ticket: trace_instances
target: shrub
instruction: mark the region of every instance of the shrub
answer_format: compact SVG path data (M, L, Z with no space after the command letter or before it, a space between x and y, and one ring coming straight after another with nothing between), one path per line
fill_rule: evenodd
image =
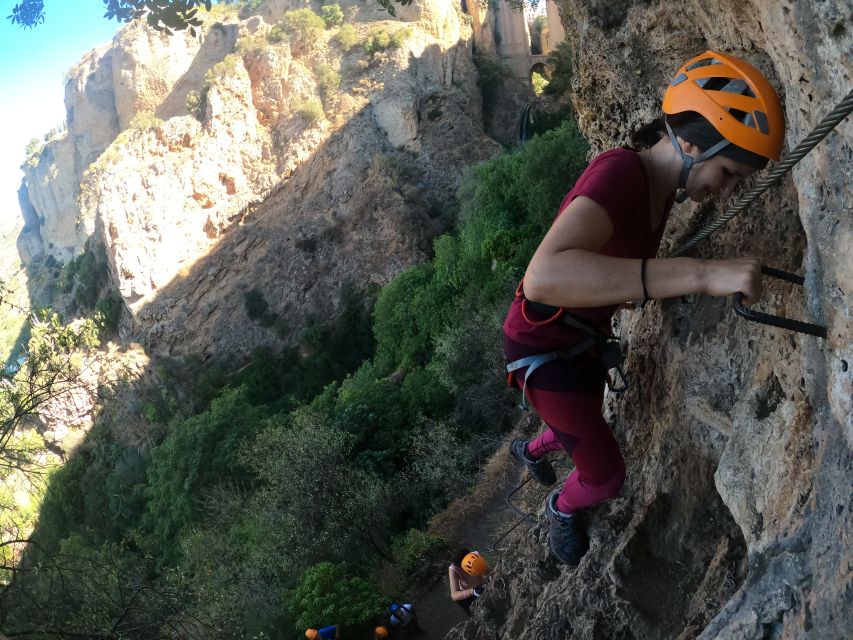
M74 292L74 299L80 309L86 311L94 309L101 289L106 281L108 270L108 265L105 251L102 245L97 245L93 248L89 247L81 254L67 263L63 268L60 278L60 289L64 294Z
M324 20L310 9L305 8L286 12L280 22L271 30L269 38L271 42L281 41L286 35L294 55L304 54L314 47L321 40L325 25Z
M245 36L238 39L234 49L239 54L244 55L249 52L263 50L269 46L269 42L265 37L259 36Z
M199 121L203 121L206 112L207 104L207 96L209 89L209 85L204 85L200 91L192 90L188 93L186 101L186 106L189 113Z
M140 111L131 119L128 125L128 129L143 131L160 126L164 123L162 120L156 117L152 111Z
M475 51L472 58L474 63L478 70L478 74L477 85L481 92L483 100L483 111L485 116L489 117L493 111L498 97L498 92L503 85L504 79L508 76L508 72L506 68L486 53Z
M391 37L385 28L375 27L370 30L365 41L364 47L367 54L371 56L388 48L391 42Z
M95 308L96 314L96 322L100 330L109 333L113 333L117 331L120 317L123 306L122 298L117 291L113 289L108 292L106 296L99 300Z
M400 48L410 36L412 32L407 28L397 29L393 34L389 34L387 30L381 27L377 27L370 30L365 43L365 50L370 56L390 48Z
M549 82L545 77L537 72L533 72L531 76L531 82L533 89L534 93L538 96L542 94L547 87Z
M347 565L322 562L306 570L299 579L296 588L289 594L288 603L296 619L296 627L299 631L334 620L336 624L346 626L359 626L369 622L385 612L386 598L375 585L360 577L351 575Z
M327 28L342 25L344 18L344 14L339 4L331 4L321 7L321 16Z
M205 75L204 83L203 87L208 87L213 84L219 79L227 77L234 74L237 70L239 65L242 65L242 58L236 54L232 53L227 55L219 62L209 69Z
M267 313L269 305L265 299L262 292L255 288L244 293L244 307L249 318L254 321L258 321Z
M308 124L312 124L325 117L322 103L316 98L309 98L300 104L296 109L299 116Z
M32 138L26 147L25 153L27 158L29 158L34 155L40 154L45 145L37 138Z
M351 50L359 44L359 38L358 31L355 26L348 24L342 24L335 37L336 40L343 51L347 52Z
M447 548L447 543L442 537L416 529L409 529L406 533L393 539L391 543L392 553L396 563L402 572L407 575L411 574L424 564L437 556L446 552Z
M242 2L239 11L239 16L241 19L245 19L250 16L253 15L265 0L242 0Z
M281 25L275 25L270 31L267 35L267 40L272 44L277 44L287 39L287 33Z
M315 70L318 79L319 89L324 103L327 103L336 93L340 86L341 80L340 74L331 66L326 64L319 64Z
M399 48L403 46L408 38L411 36L411 31L407 28L402 28L396 30L391 36L389 46L391 48Z
M572 71L572 65L571 48L568 42L561 42L552 52L548 59L548 64L553 67L552 77L546 89L547 93L560 96L570 91L573 72Z
M233 390L227 390L213 402L206 412L173 424L171 433L163 443L152 449L145 494L148 501L143 523L158 554L169 564L179 557L179 533L194 520L200 509L199 496L217 484L232 478L247 478L247 469L239 458L240 449L261 427L265 412L249 403L246 398L247 390L243 387Z

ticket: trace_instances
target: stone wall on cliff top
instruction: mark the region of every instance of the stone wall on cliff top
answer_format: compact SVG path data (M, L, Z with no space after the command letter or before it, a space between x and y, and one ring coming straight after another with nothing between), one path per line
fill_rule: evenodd
M713 258L755 254L765 263L806 275L805 289L767 281L761 309L828 325L826 341L744 321L733 314L731 301L701 297L653 303L640 312L624 312L618 324L621 337L631 347L626 367L633 384L627 394L607 397L607 415L625 455L629 475L621 496L590 513L591 549L576 571L560 566L549 556L541 506L547 490L531 489L521 500L539 516L539 524L510 542L469 622L452 630L448 640L609 639L837 639L853 637L853 521L850 479L853 438L853 322L849 305L853 282L853 119L848 117L782 184L698 248L696 255ZM575 61L574 100L583 130L597 151L625 142L631 130L656 116L663 88L679 64L710 47L742 55L762 69L781 92L788 125L788 148L793 147L853 86L853 9L848 1L647 2L558 0ZM671 246L717 211L686 204L676 207L665 243Z

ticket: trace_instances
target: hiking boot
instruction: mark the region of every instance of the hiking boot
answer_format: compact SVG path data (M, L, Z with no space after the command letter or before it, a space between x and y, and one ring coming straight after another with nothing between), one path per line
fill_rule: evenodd
M529 457L527 444L528 446L529 441L521 440L512 440L510 447L510 451L513 456L520 461L525 464L531 476L543 486L552 486L556 481L556 474L553 467L549 461L544 457L534 460Z
M549 543L552 553L562 562L571 566L577 566L581 559L588 549L589 541L577 514L565 514L558 511L556 507L556 501L561 491L553 491L547 499L546 511L549 524Z

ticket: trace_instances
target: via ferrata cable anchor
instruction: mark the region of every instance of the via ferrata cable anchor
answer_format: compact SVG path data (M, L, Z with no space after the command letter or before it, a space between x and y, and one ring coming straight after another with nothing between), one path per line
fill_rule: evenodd
M818 337L825 339L827 335L826 327L820 325L808 323L787 318L755 311L746 307L742 303L743 295L737 292L736 296L735 313L748 320ZM804 278L798 275L761 265L761 274L784 280L802 286L804 285Z

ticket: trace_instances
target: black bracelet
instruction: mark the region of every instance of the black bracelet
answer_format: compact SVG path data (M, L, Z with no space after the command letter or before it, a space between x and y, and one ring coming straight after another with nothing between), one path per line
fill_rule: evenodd
M647 258L642 258L641 263L641 282L643 290L643 302L647 302L650 298L647 290L646 283L646 268Z

